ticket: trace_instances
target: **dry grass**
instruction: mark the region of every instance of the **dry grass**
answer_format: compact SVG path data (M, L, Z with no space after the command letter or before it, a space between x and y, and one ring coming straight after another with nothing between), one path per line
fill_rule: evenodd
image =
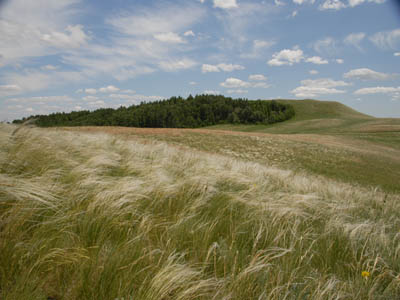
M387 195L376 190L368 190L224 156L173 147L163 143L140 139L126 140L108 135L33 129L22 129L12 137L13 126L2 126L0 130L0 299L7 299L123 299L396 299L400 297L400 198L396 195ZM361 277L361 271L371 272L368 278Z

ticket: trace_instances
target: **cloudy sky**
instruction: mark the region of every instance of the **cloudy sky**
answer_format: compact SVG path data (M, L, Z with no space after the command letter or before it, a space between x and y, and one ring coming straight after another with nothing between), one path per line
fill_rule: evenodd
M191 94L214 93L251 99L267 99L278 98L301 99L308 98L339 101L362 112L381 117L400 117L400 7L395 0L178 0L171 1L126 0L8 0L0 2L0 121L11 120L25 116L52 112L125 106L179 95L185 97Z

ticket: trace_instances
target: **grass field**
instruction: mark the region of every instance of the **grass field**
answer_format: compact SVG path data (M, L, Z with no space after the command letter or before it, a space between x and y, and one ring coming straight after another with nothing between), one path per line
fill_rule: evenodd
M280 168L320 175L338 181L370 188L378 188L387 193L400 193L400 119L379 119L361 114L339 103L310 100L296 101L285 100L296 108L296 117L288 121L271 125L222 125L199 129L160 129L101 127L69 128L71 130L94 132L106 132L126 138L142 138L165 142L211 153L216 153L230 156L242 160L261 163L268 166L272 165Z
M0 125L0 299L288 299L400 299L400 198L397 184L399 176L398 132L386 130L296 134L265 132L272 129L253 130L246 127L188 130L168 129L101 128L43 129ZM397 126L397 120L383 120L360 116L359 126L363 123Z

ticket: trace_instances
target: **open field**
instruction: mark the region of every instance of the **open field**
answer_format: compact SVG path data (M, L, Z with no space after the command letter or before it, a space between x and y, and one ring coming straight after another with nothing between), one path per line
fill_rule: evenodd
M158 129L111 127L74 127L65 129L73 131L109 133L127 139L135 139L139 138L156 141L160 141L179 146L204 151L208 153L216 153L225 155L245 161L257 162L268 166L272 165L280 168L319 175L339 181L371 188L377 187L388 193L400 193L400 132L383 132L371 134L346 135L320 134L274 134L259 132L250 132L210 129Z
M71 132L45 129L22 129L13 135L14 126L2 126L0 130L1 152L0 217L0 299L11 299L136 299L396 299L400 297L400 197L396 195L336 182L304 173L288 171L258 163L234 158L230 155L213 154L158 142L143 136L119 136L100 133ZM193 144L206 133L193 133ZM213 138L227 138L223 133ZM258 136L248 137L257 141Z

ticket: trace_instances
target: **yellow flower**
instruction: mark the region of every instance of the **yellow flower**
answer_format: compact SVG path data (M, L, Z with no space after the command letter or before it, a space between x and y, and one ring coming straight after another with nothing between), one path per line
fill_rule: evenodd
M368 279L369 275L370 277L370 272L366 271L362 271L361 276L366 279Z

